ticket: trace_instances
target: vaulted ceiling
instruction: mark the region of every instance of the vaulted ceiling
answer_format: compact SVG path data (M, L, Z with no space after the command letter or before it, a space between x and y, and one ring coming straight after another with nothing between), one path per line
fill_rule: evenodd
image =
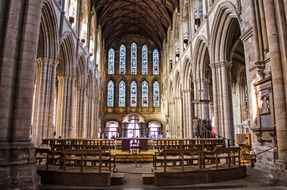
M172 16L174 11L179 5L179 0L92 0L92 4L96 10L97 13L98 23L101 26L107 47L112 42L114 42L126 35L133 34L142 35L151 40L153 40L158 47L161 48L163 40L166 38L168 28L172 22Z

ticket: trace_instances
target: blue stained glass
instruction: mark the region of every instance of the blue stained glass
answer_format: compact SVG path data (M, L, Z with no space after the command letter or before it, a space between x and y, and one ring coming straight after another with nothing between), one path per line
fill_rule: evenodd
M130 106L132 107L136 107L137 105L137 85L135 81L133 81L131 82L130 91Z
M158 81L155 81L153 84L153 107L160 107L160 87Z
M148 107L148 85L147 81L143 81L142 84L142 107Z
M148 47L145 45L143 45L142 48L142 74L144 75L148 75Z
M122 81L124 80L120 81L119 86L119 107L125 107L126 101L126 85L124 81Z
M119 70L120 74L125 74L126 72L126 48L124 44L123 43L120 47L120 59L119 64L120 62Z
M109 107L113 107L114 105L114 83L111 79L108 83L107 88L107 106Z
M131 73L132 75L136 75L137 73L137 45L134 41L131 45Z
M110 50L109 48L108 55L108 74L114 74L114 66L115 56L115 52L113 48L111 48Z
M159 75L159 53L157 49L154 49L153 52L153 75Z

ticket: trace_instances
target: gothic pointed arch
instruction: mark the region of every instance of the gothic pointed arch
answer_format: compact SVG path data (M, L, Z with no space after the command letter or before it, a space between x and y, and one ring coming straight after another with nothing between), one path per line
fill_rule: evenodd
M212 25L211 29L212 33L211 38L211 45L210 49L213 49L214 51L211 55L211 59L215 61L213 62L218 62L221 60L227 60L228 48L227 43L230 32L232 32L233 31L228 31L228 27L229 29L231 23L233 23L236 19L238 23L239 17L237 11L234 5L230 2L224 2L220 4L219 4L217 10L215 14L215 19Z
M50 1L46 0L44 0L42 4L42 12L40 26L39 36L37 57L43 57L53 59L57 59L58 52L59 48L59 42L58 44L59 38L58 25L55 11L53 6Z

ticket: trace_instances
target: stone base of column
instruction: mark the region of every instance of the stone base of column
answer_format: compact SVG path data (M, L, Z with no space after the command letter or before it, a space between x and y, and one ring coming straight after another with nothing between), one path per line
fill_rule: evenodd
M6 142L1 142L0 145L0 189L35 189L39 186L40 180L39 176L37 174L37 167L35 157L35 150L34 145L30 142L14 142L10 143Z
M286 182L287 176L287 161L277 160L276 161L272 168L271 167L271 172L270 177L271 181L276 184L287 186L287 180Z

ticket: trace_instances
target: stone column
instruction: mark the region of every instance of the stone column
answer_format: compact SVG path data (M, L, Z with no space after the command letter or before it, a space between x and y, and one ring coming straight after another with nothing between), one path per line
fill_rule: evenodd
M92 128L93 132L93 138L99 138L98 135L98 121L97 123L99 116L99 108L98 110L99 106L99 102L97 100L96 96L94 95L95 97L93 99L93 124L92 126L93 130ZM118 135L121 136L121 134Z
M217 75L218 71L216 70L217 66L216 68L215 64L211 64L208 66L210 66L212 74L212 85L213 103L213 108L214 118L213 116L214 127L216 128L216 132L214 132L218 135L220 135L222 134L220 129L220 125L221 125L219 121L220 110L219 109L219 94L217 86L218 86L217 83L218 80Z
M0 34L0 96L0 145L0 189L36 189L39 182L36 171L36 163L34 155L34 146L31 142L30 133L33 95L36 57L40 23L41 10L42 0L30 0L28 1L1 1L0 12L1 17L0 22L1 33Z
M219 63L220 67L220 74L222 78L221 77L222 80L220 81L222 86L222 93L223 113L223 121L225 133L224 137L230 139L234 139L234 131L233 122L232 107L231 92L230 73L231 63L227 61L223 61Z
M204 78L202 78L201 81L202 90L201 93L201 98L203 101L200 106L201 106L201 114L202 118L200 119L204 119L206 120L210 119L209 110L209 102L206 101L209 99L208 93L209 95L209 86L208 81L209 83L208 79Z
M280 51L278 33L276 20L275 13L274 0L269 1L264 1L264 8L266 16L266 24L268 37L269 47L269 53L271 65L272 80L274 97L274 104L275 116L276 130L278 150L278 158L277 162L279 166L281 162L283 165L278 167L287 169L287 137L286 106L283 79L282 67Z
M174 112L173 108L174 104L173 102L169 102L168 104L169 110L169 130L170 128L169 132L170 138L173 138L174 136Z
M61 136L63 138L68 138L73 135L72 134L73 129L72 126L72 90L73 78L69 76L58 76L58 84L57 105L57 111L56 130L56 134L57 136Z
M85 89L80 87L78 87L77 92L77 96L76 117L76 137L79 138L83 138L84 136L84 101Z
M183 119L182 113L183 115L182 110L182 97L176 97L175 100L176 111L175 109L176 117L176 122L177 134L177 138L183 138L183 124L182 117Z
M184 123L185 132L184 137L187 138L191 138L192 136L192 131L193 133L192 127L192 123L191 100L191 89L188 89L183 91L183 107Z
M93 102L92 101L92 97L88 94L86 98L86 105L87 103L86 108L87 106L86 111L87 111L86 116L86 137L88 138L92 138L92 106Z
M32 127L32 140L35 145L40 145L43 138L52 138L55 131L53 124L54 99L55 97L55 85L56 73L57 61L53 59L45 58L38 58L36 66L36 77L35 81L34 100L33 117L32 115L33 120Z

